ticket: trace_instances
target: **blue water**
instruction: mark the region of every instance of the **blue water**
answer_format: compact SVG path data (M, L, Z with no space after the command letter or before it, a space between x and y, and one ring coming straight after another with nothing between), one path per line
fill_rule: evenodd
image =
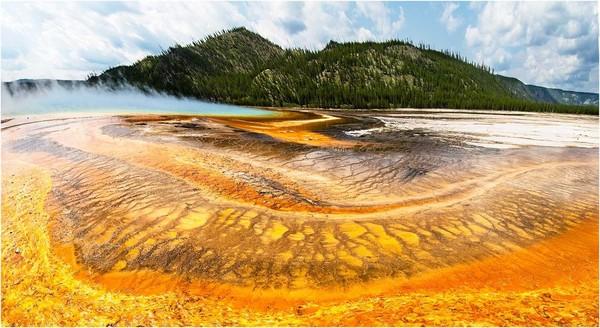
M277 112L260 109L206 102L188 98L181 98L155 93L149 95L132 89L117 91L95 88L81 88L74 90L68 90L60 87L56 87L39 93L21 94L13 97L3 90L2 95L2 115L20 115L66 113L124 113L202 115L211 116L266 116L273 115Z

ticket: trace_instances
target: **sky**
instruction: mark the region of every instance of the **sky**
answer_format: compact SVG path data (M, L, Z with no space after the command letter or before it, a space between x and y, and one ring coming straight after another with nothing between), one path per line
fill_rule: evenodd
M156 54L174 44L186 44L221 30L242 26L258 33L283 47L321 49L329 41L409 39L416 43L426 43L437 49L448 49L459 52L470 59L493 67L496 73L516 77L526 83L579 91L598 92L598 10L596 2L171 2L148 1L144 2L15 2L1 1L0 6L1 18L1 77L3 81L25 78L84 79L90 72L99 73L112 66L130 64L150 54Z

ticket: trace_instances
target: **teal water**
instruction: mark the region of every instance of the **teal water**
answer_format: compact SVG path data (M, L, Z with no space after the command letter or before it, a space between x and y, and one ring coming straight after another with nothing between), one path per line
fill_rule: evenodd
M253 108L206 102L188 98L180 98L157 93L151 94L145 94L136 90L128 90L112 91L96 88L82 88L74 90L67 90L59 87L43 92L11 96L3 90L2 95L2 115L18 116L23 115L65 113L121 113L144 114L172 114L218 116L273 116L277 112Z

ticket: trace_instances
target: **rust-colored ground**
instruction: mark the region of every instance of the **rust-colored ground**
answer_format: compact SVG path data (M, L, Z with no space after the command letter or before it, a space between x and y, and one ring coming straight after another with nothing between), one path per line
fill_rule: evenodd
M162 117L93 117L3 126L2 195L2 321L3 325L65 326L148 325L265 325L410 326L415 325L598 326L598 148L524 146L500 151L471 146L455 136L428 135L389 131L353 139L343 131L379 126L361 115L311 114L294 113L269 119Z

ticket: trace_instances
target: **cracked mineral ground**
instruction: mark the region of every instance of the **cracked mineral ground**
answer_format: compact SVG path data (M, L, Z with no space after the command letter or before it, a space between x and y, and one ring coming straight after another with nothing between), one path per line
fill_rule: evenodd
M598 326L598 117L549 114L478 112L442 110L362 111L275 110L273 115L254 117L216 117L157 115L64 115L17 117L2 120L2 322L7 325L126 325L400 325Z

